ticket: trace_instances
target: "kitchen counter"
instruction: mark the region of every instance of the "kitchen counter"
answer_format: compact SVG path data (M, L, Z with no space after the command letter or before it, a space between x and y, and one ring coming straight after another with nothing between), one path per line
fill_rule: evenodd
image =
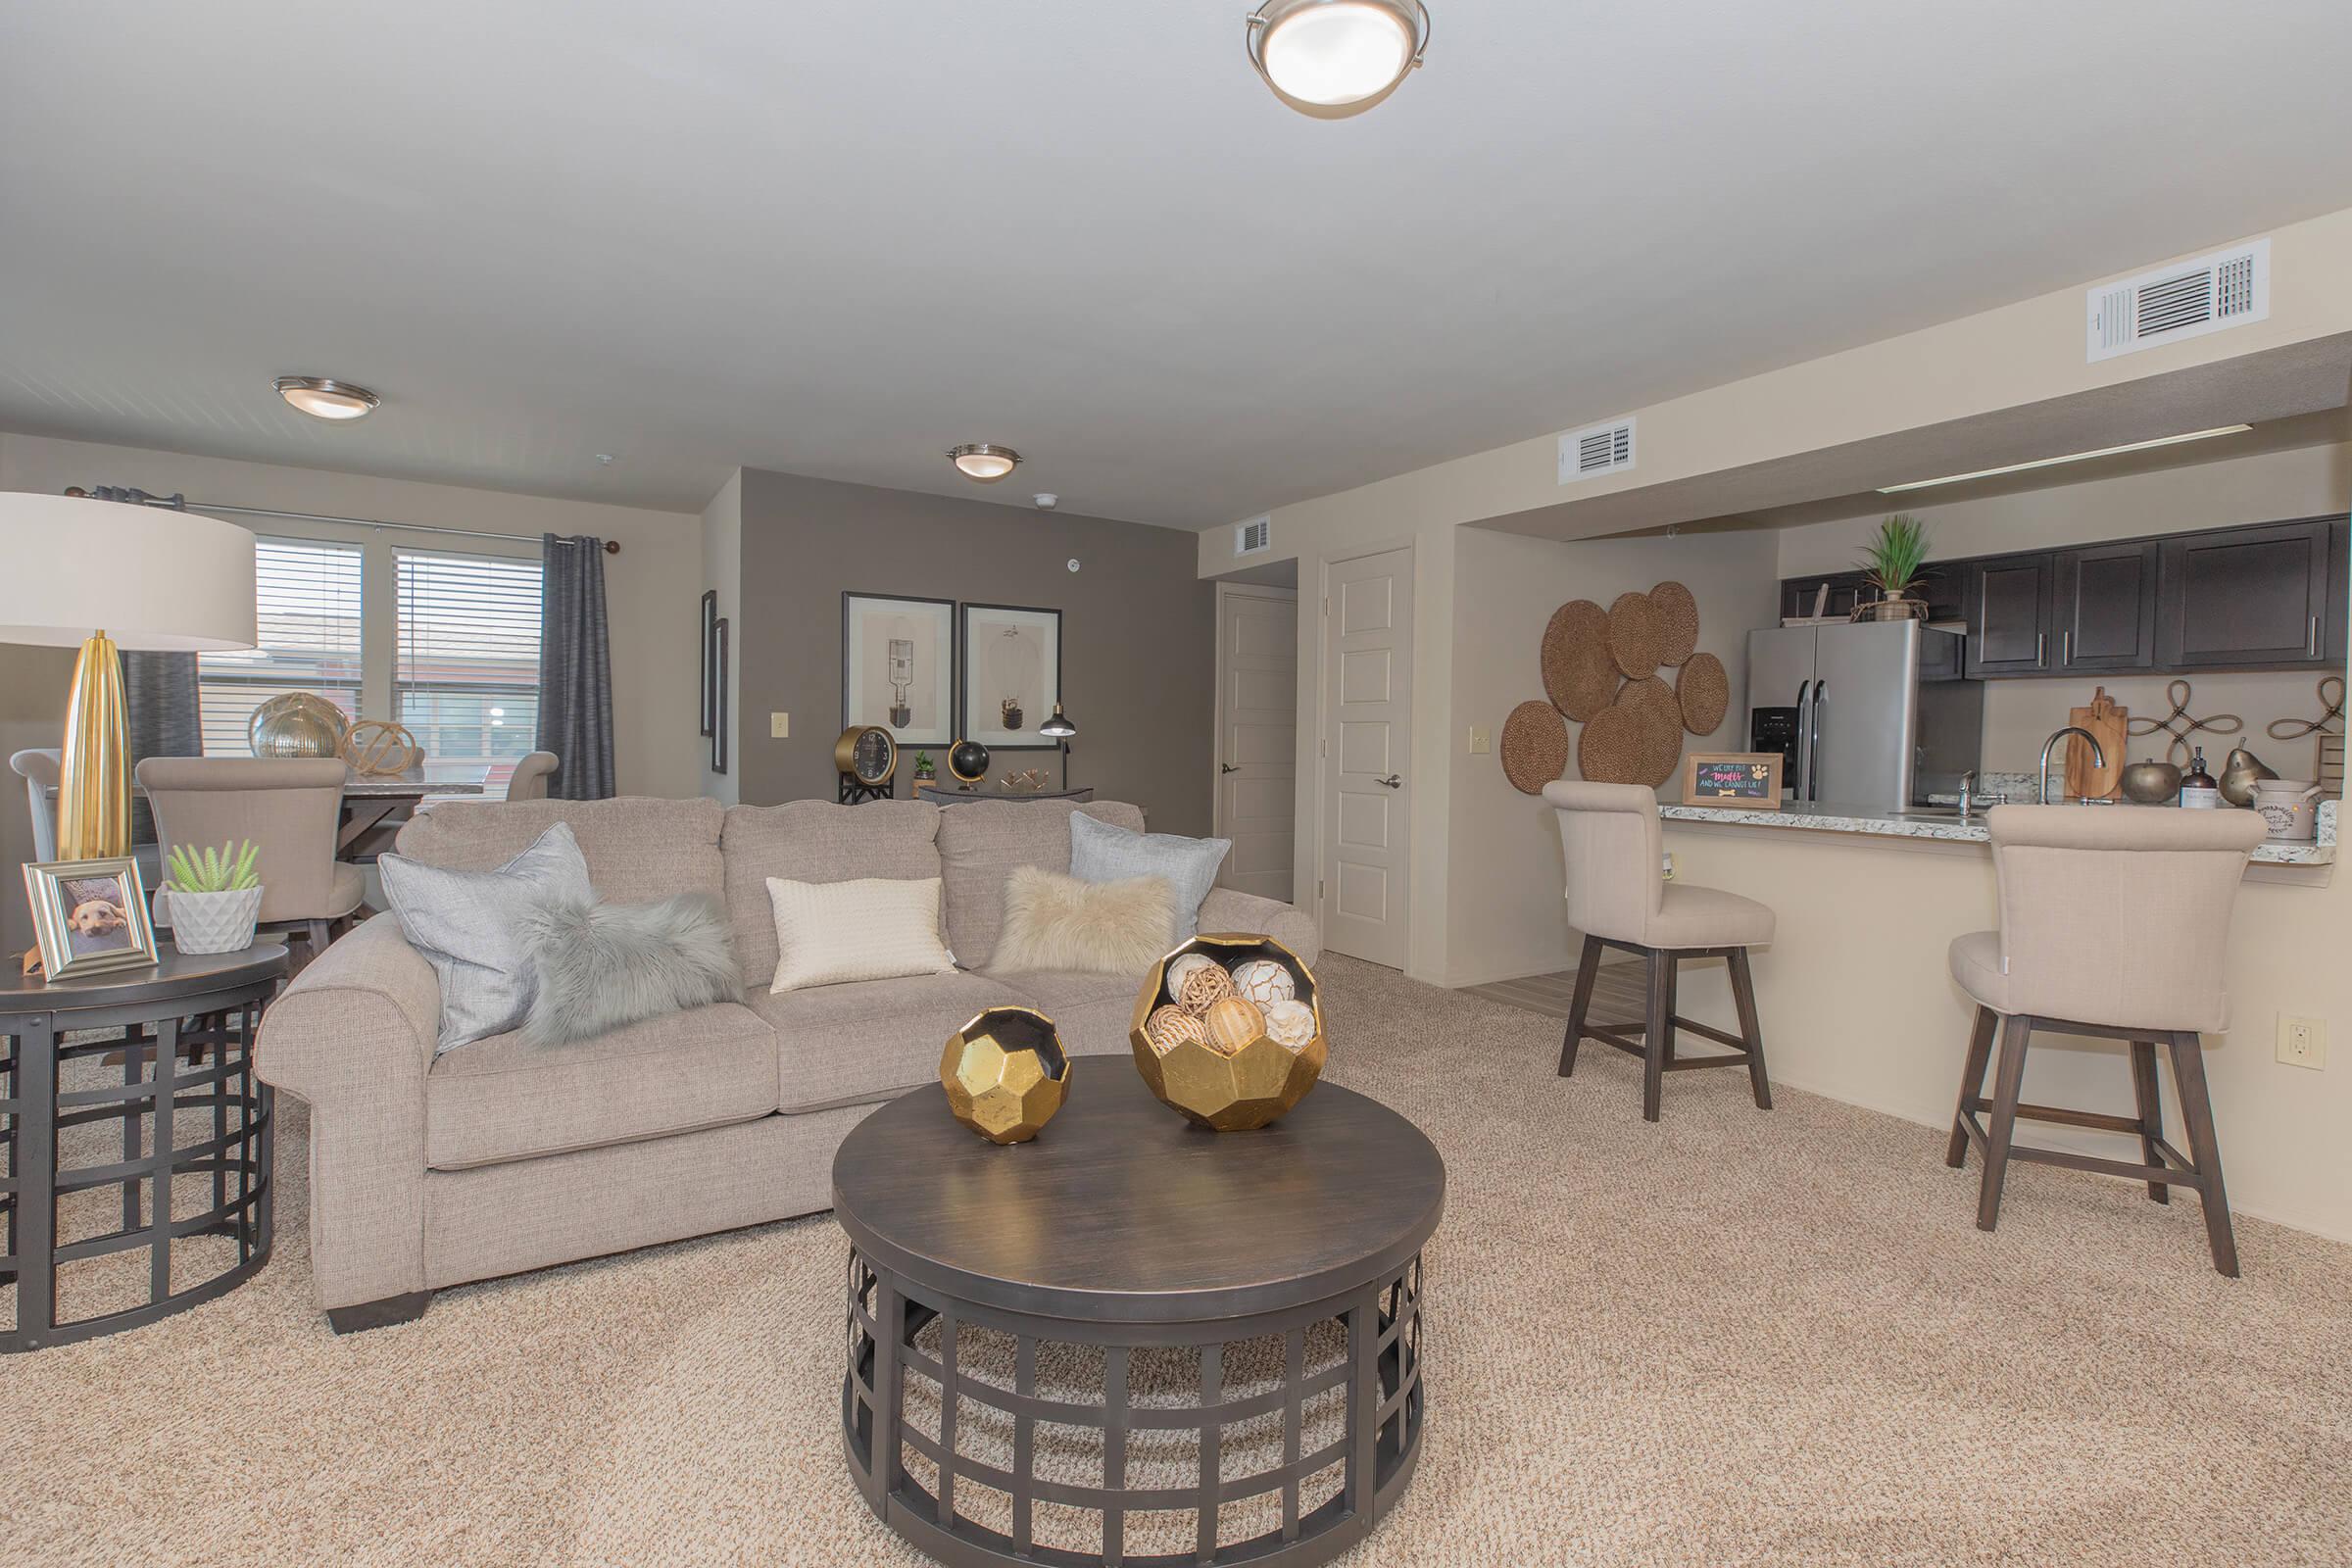
M1707 806L1661 805L1658 815L1667 823L1709 823L1768 830L1866 835L1922 840L1984 843L1990 838L1981 816L1963 823L1954 808L1932 807L1902 813L1827 804L1789 805L1777 811ZM2316 842L2263 842L2249 857L2256 864L2331 865L2334 860L2338 801L2321 802ZM2075 808L2091 810L2178 809L2126 805Z

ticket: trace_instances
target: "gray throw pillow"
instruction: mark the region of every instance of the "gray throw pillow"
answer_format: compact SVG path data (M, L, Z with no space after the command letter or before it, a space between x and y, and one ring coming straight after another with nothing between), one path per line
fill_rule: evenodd
M397 855L384 855L377 861L386 896L409 943L430 962L440 983L441 1008L436 1054L519 1027L527 1014L536 983L523 942L521 920L533 906L553 897L567 896L585 904L595 899L586 864L569 826L558 821L509 863L493 871L464 871L434 866Z
M592 904L567 895L550 897L524 911L520 930L537 983L520 1037L528 1045L555 1045L593 1038L629 1023L741 997L742 985L727 912L708 894L686 894L645 904Z
M1213 886L1218 871L1232 844L1224 838L1194 839L1175 835L1139 833L1098 820L1082 811L1073 811L1069 816L1072 850L1070 875L1092 884L1122 881L1141 876L1157 876L1171 888L1174 918L1173 941L1182 942L1197 934L1200 906Z

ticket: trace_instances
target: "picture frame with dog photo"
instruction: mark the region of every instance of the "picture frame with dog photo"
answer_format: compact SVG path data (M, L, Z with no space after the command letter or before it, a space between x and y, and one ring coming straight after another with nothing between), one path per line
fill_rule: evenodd
M24 877L44 974L52 981L157 963L159 956L139 869L134 859L125 857L25 864Z

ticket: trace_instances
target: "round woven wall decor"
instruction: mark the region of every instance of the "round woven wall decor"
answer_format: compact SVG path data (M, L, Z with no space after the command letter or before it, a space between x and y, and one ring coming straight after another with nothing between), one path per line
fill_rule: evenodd
M1631 680L1651 675L1658 666L1661 642L1656 614L1646 595L1639 592L1619 595L1608 612L1608 646L1615 664Z
M1585 780L1609 783L1640 783L1645 725L1637 713L1623 707L1611 706L1583 726L1578 739L1578 765Z
M1542 644L1542 669L1544 688L1554 707L1571 719L1583 723L1607 705L1614 692L1618 673L1607 648L1608 613L1591 600L1576 600L1562 605L1549 618Z
M1692 735L1711 735L1721 724L1727 712L1729 696L1727 672L1720 660L1712 654L1695 654L1683 664L1676 680L1676 694L1681 708L1683 724Z
M1695 647L1699 629L1698 606L1690 590L1680 582L1668 580L1655 585L1647 596L1656 618L1660 643L1659 657L1661 664L1679 667L1690 659Z
M1650 677L1629 682L1619 692L1615 707L1631 711L1640 722L1642 742L1636 782L1655 785L1670 777L1681 755L1684 719L1674 691L1663 678Z
M1568 758L1568 732L1558 710L1548 702L1527 701L1513 708L1502 729L1499 751L1502 767L1508 781L1523 793L1540 796L1545 784L1563 778Z

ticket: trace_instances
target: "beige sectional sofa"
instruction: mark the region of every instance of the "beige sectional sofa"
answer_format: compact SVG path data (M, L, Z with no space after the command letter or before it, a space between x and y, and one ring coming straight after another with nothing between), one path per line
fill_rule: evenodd
M311 1247L318 1298L338 1332L407 1320L442 1287L826 1209L832 1154L846 1132L878 1103L933 1083L944 1039L985 1005L1023 1003L1054 1017L1072 1055L1124 1054L1136 977L992 970L1006 878L1018 864L1068 868L1071 809L1141 831L1142 812L1121 804L877 802L849 808L815 801L728 808L707 800L622 799L604 802L441 803L401 830L399 853L435 864L475 870L504 864L557 819L570 823L601 899L633 902L703 891L726 902L747 987L742 999L630 1026L579 1045L532 1049L500 1035L434 1057L439 1006L435 975L389 915L368 920L308 966L266 1013L257 1044L260 1076L311 1104ZM764 881L771 876L821 883L864 877L944 879L944 931L962 968L953 974L842 984L769 996L778 950ZM1290 905L1217 889L1200 908L1201 930L1267 932L1312 962L1320 953L1312 920Z

